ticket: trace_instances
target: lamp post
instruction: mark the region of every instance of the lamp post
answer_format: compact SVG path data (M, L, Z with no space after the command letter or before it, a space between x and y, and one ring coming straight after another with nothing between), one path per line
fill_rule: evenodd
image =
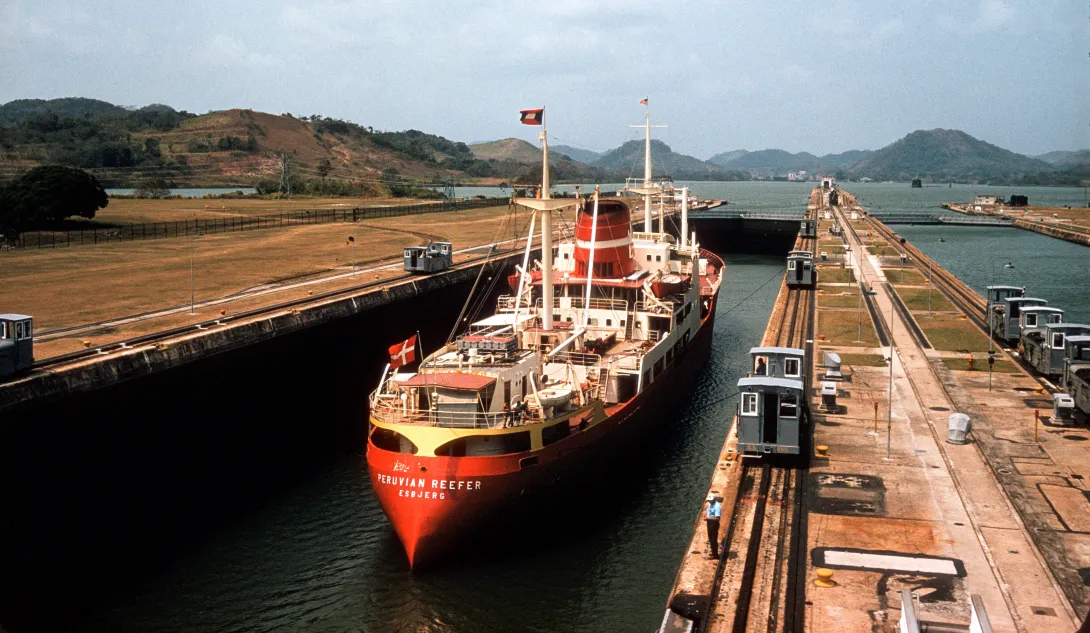
M355 266L354 251L355 243L354 236L351 235L347 238L350 246L351 260L351 268L352 276L355 277Z
M894 342L892 330L893 324L893 299L891 294L890 299L890 315L888 336L890 345L889 350L889 382L888 397L887 420L887 454L885 459L888 461L892 460L891 453L892 402L893 376L894 354Z
M932 259L928 256L928 273L929 271L928 280L928 318L932 318L932 306L931 302L932 294Z
M191 287L191 299L190 314L195 314L195 274L194 251L194 237L193 233L196 233L196 226L193 232L189 234L189 251Z

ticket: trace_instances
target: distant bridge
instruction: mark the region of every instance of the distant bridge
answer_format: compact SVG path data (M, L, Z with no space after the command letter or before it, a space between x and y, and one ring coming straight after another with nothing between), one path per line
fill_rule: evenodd
M895 212L893 213L871 213L876 218L888 225L893 224L928 225L956 225L979 226L1014 226L1013 219L988 216L967 215L958 213L950 214Z

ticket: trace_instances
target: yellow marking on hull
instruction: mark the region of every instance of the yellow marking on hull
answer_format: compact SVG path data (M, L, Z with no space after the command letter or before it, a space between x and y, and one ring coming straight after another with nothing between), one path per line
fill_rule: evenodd
M500 436L529 431L531 435L531 451L543 449L542 430L567 421L576 416L582 415L589 411L593 411L593 417L588 423L588 428L601 422L606 418L603 404L599 399L591 403L544 423L532 422L519 426L503 428L455 428L436 426L390 423L380 421L370 416L370 425L394 431L402 435L412 442L418 449L417 456L435 456L435 449L453 440L474 436Z

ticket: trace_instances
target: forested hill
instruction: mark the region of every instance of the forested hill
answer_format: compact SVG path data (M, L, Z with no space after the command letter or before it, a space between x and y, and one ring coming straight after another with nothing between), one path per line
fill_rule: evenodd
M653 177L669 176L679 180L748 180L748 175L741 172L726 170L708 162L687 155L676 153L664 142L652 139L651 144ZM594 166L613 171L622 177L642 177L644 170L645 142L638 140L632 140L611 151L606 152L593 162Z
M846 173L855 178L867 177L876 180L907 180L917 177L943 182L948 181L1010 182L1035 174L1052 171L1053 167L1046 162L1018 154L977 139L959 130L934 129L915 131L896 142L875 152L847 169Z

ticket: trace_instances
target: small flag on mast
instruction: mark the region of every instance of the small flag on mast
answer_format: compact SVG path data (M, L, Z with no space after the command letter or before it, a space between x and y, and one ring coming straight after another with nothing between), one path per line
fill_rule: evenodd
M539 109L521 110L520 113L520 123L528 125L542 125L544 116L544 108Z
M415 352L417 337L414 333L412 337L398 344L388 347L390 368L395 369L401 366L411 363L415 360Z
M645 98L640 101L640 104L647 105L648 105L648 98Z

